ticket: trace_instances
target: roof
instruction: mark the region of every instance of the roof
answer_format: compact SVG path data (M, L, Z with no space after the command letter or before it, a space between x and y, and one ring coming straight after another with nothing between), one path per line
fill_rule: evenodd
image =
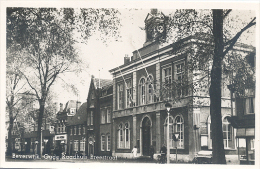
M87 102L84 102L79 108L77 112L74 116L69 116L67 120L68 120L68 126L74 125L83 124L87 121Z
M76 103L80 104L81 103L75 100L69 100L66 104L64 108L64 111L66 111L71 108L77 108L77 107Z
M109 88L109 87L113 85L113 80L111 79L105 79L93 78L95 88L99 88L100 87L101 89L105 89L105 90ZM100 82L100 86L99 85Z

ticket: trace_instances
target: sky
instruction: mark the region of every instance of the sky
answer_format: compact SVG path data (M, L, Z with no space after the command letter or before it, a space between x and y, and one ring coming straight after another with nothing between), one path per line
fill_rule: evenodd
M79 77L75 76L74 74L66 75L66 80L70 82L75 82L79 91L79 96L75 95L70 92L59 87L60 84L56 85L54 90L57 95L57 102L65 103L69 100L78 100L82 102L82 103L86 101L90 82L92 74L95 78L110 79L112 80L112 76L108 71L112 69L123 64L124 58L125 55L132 56L132 52L142 47L145 40L145 31L140 28L144 28L144 21L147 15L150 11L150 9L137 9L139 10L120 9L122 20L121 34L122 38L119 42L112 42L108 44L104 44L102 41L97 40L98 34L91 37L87 44L80 44L77 46L79 50L81 59L86 63L86 69L81 73Z

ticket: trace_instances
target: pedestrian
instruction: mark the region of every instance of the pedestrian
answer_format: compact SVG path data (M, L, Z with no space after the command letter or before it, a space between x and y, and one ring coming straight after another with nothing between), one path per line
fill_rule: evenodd
M162 146L160 151L161 155L161 163L165 163L166 161L166 157L167 149L163 143L163 146Z
M137 147L135 145L133 149L132 150L134 160L136 157L137 159Z
M149 153L150 155L151 160L153 160L154 152L154 147L151 145Z

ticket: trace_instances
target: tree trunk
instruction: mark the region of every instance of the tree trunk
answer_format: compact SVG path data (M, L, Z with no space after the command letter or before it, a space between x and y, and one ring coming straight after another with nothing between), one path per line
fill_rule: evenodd
M9 119L10 123L9 121L8 136L8 141L7 154L5 155L10 156L12 155L13 148L12 143L12 136L13 124L13 120L14 122L12 115L11 117L9 112L9 116L10 118Z
M222 124L221 105L221 81L222 75L223 41L223 10L213 10L213 31L215 47L214 52L213 64L211 72L211 76L210 97L210 110L211 118L212 140L212 147L213 163L216 164L226 164L224 147L223 140Z
M38 120L38 124L37 139L38 141L37 152L40 156L41 158L42 156L41 152L40 154L41 150L41 146L42 142L41 137L41 130L43 117L45 105L45 100L40 100L40 106Z

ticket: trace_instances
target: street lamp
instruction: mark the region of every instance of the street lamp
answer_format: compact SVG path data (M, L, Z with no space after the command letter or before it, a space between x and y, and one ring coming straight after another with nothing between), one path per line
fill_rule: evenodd
M169 118L170 110L172 106L171 104L167 102L165 105L167 112L168 116L167 123L167 164L171 163L170 162L170 148L169 145L170 147L169 142Z

